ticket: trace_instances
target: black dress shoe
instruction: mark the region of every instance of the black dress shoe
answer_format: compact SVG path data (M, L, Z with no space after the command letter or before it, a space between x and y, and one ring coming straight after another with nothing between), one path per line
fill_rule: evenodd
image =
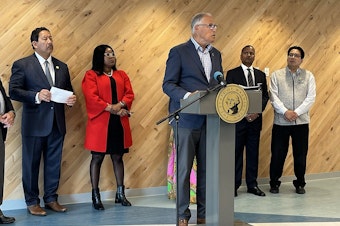
M275 187L271 187L270 190L271 193L275 194L279 193L279 187L277 186L273 186Z
M296 189L296 193L299 194L305 194L305 190L304 187L300 186L297 186Z
M258 196L265 196L265 193L256 186L257 187L252 188L248 188L247 192L250 193L251 193Z
M7 224L14 223L15 222L15 218L13 217L7 217L2 214L0 217L0 224Z
M234 197L237 197L238 195L236 188L234 191Z

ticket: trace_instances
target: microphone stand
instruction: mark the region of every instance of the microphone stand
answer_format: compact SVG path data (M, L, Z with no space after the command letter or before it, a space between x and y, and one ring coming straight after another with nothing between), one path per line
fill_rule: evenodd
M157 122L156 121L156 125L158 125L165 121L166 119L175 118L176 120L175 116L179 114L182 110L188 107L194 103L208 95L211 92L219 89L225 87L225 85L218 84L218 85L214 87L211 89L207 89L205 93L201 96L193 100L184 106L178 109L172 113L171 113L167 116Z
M178 226L179 220L178 211L179 207L178 194L178 163L178 155L179 145L178 138L179 140L178 130L178 126L180 117L179 113L184 109L188 107L194 103L205 97L211 92L218 90L226 86L224 83L220 84L219 84L211 89L208 88L205 93L201 96L193 100L184 106L178 109L164 118L155 123L158 125L165 121L167 119L174 118L175 120L174 132L175 136L176 156L175 160L176 164L176 182L177 180L176 187L176 226Z

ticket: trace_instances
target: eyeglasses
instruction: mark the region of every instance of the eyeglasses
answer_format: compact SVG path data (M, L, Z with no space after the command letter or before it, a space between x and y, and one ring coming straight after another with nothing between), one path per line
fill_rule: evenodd
M291 58L300 58L301 56L301 55L293 53L288 54L288 57Z
M209 23L211 24L197 24L197 26L206 26L210 28L208 29L214 30L212 29L217 29L218 27L218 25L216 24Z
M106 52L105 51L104 56L109 57L115 57L114 53L112 52Z

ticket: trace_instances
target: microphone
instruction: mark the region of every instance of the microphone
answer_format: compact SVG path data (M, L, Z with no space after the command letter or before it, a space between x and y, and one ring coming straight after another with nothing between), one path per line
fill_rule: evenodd
M220 71L216 71L213 76L215 80L220 84L218 85L225 86L226 86L226 83L223 79L223 75Z

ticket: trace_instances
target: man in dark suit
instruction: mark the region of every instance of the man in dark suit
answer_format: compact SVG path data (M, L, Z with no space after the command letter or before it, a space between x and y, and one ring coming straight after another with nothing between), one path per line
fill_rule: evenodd
M262 127L262 114L258 113L251 113L241 120L240 122L236 123L235 159L235 196L237 196L237 190L241 184L242 180L243 157L244 147L246 154L246 176L247 192L260 196L265 196L265 193L259 189L257 182L260 135ZM262 91L262 112L265 108L269 98L267 89L266 76L263 72L252 67L253 62L255 58L255 50L253 46L247 45L242 49L240 58L242 62L241 66L235 68L228 71L226 77L227 84L237 84L245 86L255 86L261 83Z
M69 96L65 103L57 103L51 100L50 88L53 86L66 90L73 91L68 68L66 64L51 56L53 49L53 43L50 31L43 26L32 31L31 38L31 43L35 53L13 63L9 87L10 98L23 103L22 124L22 179L25 198L29 213L33 215L46 216L46 211L40 207L38 180L39 176L39 168L41 157L43 154L44 166L44 197L45 207L53 210L57 212L65 212L67 209L59 204L57 198L58 198L57 191L59 184L61 165L63 142L66 131L64 105L72 106L76 101L76 95Z
M163 91L170 97L169 112L173 112L180 108L180 99L185 99L193 93L199 90L206 90L210 87L217 85L217 81L213 79L214 72L218 71L222 72L222 62L220 52L210 44L214 41L217 27L211 14L207 13L199 13L192 18L191 26L192 34L191 39L184 43L174 47L170 50L167 62L163 84ZM197 224L205 224L206 176L206 116L181 113L178 125L178 141L178 161L177 165L178 175L177 183L178 195L178 217L180 226L186 226L191 216L189 207L190 193L190 173L195 155L197 160ZM174 121L171 125L174 126Z
M4 175L5 155L5 143L7 132L7 128L8 128L13 125L15 117L15 112L9 97L7 96L2 83L0 80L0 205L2 204L3 200ZM15 218L11 217L4 216L4 215L0 209L0 224L7 224L15 222Z

